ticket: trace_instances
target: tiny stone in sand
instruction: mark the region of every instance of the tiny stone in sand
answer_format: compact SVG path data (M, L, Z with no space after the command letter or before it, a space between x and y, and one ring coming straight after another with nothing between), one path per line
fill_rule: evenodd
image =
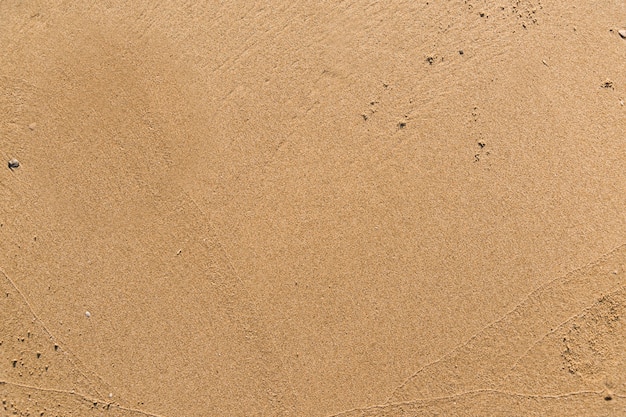
M85 314L86 317L89 318L91 317L91 313L88 311L86 311Z
M626 39L626 29L620 29L619 31L618 29L618 34L619 34L621 38Z
M8 165L9 169L14 169L19 167L20 165L19 161L16 159L14 158L8 161Z

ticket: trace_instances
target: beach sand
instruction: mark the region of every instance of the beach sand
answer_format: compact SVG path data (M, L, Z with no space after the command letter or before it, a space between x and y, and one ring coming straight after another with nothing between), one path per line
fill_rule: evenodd
M307 2L33 1L0 1L0 218L0 416L416 416L623 415L626 411L626 78L626 42L618 31L626 28L626 2L516 0Z

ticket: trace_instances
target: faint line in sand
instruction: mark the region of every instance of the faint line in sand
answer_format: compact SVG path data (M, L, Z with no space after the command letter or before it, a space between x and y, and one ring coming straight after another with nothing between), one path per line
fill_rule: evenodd
M549 332L548 332L534 342L515 362L508 371L502 378L503 380L509 377L516 367L521 363L522 359L528 355L535 347L549 336L555 333L573 320L583 317L595 307L602 303L603 299L601 299L586 307L578 313L570 317L556 326ZM615 289L604 295L604 297L609 297L625 290L626 286L620 285Z
M235 278L239 283L256 312L260 316L260 310L250 292L242 279L226 249L216 233L217 228L212 223L207 215L200 207L192 196L184 190L183 192L196 208L204 220L221 251L226 259L228 264L227 267ZM282 356L278 354L278 349L272 332L265 329L268 334L268 337L280 364L283 369L286 369L286 365L282 358ZM293 398L293 402L292 406L295 413L297 395L289 373L286 374L289 384L289 389Z
M102 394L91 380L75 361L81 363L77 356L73 354L69 348L60 346L65 344L60 342L60 340L52 334L43 321L39 317L27 299L15 283L0 266L0 271L19 295L22 299L30 312L36 320L42 327L45 332L49 337L51 341L55 343L68 359L71 364L90 385L98 395L102 396ZM101 381L99 382L108 388L108 384L96 373L92 374Z
M550 395L534 394L511 391L492 389L478 389L463 392L447 396L436 397L411 401L395 402L361 408L355 408L331 415L326 417L338 417L345 416L351 413L372 411L377 410L383 411L393 407L412 406L423 404L425 408L431 403L451 401L470 396L476 396L484 394L524 398L542 400L554 400L583 395L596 396L604 395L604 391L593 391L589 390ZM613 394L614 397L624 398L623 395Z
M93 398L79 392L73 390L69 391L51 388L46 388L25 384L4 380L0 380L0 385L8 385L31 390L75 396L91 404L97 403L106 405L110 408L117 408L117 409L129 412L138 413L150 417L166 417L164 416L132 408L123 406L119 404L101 400L102 399Z
M455 353L475 340L488 329L503 321L508 317L517 311L534 296L542 292L551 285L584 269L598 265L604 260L608 259L617 251L626 247L626 243L624 243L601 255L592 261L574 269L563 275L561 275L540 285L533 290L511 309L495 320L483 327L464 342L446 353L437 359L423 366L406 379L403 383L393 390L391 396L386 400L385 404L390 404L397 393L404 388L421 373L432 366L441 362L450 357Z

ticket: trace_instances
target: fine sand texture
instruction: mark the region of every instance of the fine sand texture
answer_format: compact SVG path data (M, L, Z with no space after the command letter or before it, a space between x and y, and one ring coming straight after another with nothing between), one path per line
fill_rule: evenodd
M253 416L358 417L465 416L626 416L626 38L626 2L581 0L243 1L102 0L98 1L4 0L0 8L0 415L96 417Z

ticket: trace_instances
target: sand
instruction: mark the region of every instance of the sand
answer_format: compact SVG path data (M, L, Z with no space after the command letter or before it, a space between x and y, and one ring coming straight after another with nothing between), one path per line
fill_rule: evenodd
M626 106L626 41L618 32L626 28L626 3L558 0L337 2L10 1L0 2L0 222L0 414L29 416L416 416L623 415L626 411Z

